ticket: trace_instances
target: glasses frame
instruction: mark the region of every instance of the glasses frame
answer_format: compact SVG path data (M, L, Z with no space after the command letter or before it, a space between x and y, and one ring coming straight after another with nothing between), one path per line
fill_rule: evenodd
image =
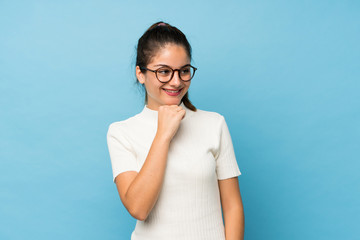
M159 68L155 70L149 69L145 67L140 68L141 70L145 70L149 71L154 72L157 79L159 81L162 83L166 83L171 81L176 71L178 72L179 79L180 79L185 82L191 81L195 75L197 68L189 64L184 66L179 69L172 69L172 68L168 66L164 66ZM159 80L158 75L157 75L159 70L163 68L164 67L168 68L172 70L172 73L170 79L167 81L163 81ZM191 67L193 70L194 71L192 77L188 80L183 80L180 75L180 73L179 71L185 67Z

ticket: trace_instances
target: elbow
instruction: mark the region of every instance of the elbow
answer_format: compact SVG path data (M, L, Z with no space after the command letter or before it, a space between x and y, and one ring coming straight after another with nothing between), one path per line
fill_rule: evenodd
M138 220L142 221L146 220L147 216L148 218L148 213L146 211L138 209L130 208L132 209L128 209L128 211L132 217L133 217Z
M124 200L122 200L125 207L131 216L138 220L143 221L147 218L151 210L152 209L148 209L146 205L147 205L146 202L143 201L128 199L125 194L125 196Z

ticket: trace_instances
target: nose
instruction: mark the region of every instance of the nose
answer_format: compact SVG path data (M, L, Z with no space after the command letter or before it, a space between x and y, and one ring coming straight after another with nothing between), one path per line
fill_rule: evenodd
M182 82L182 81L179 77L179 70L178 70L174 71L174 73L173 77L170 81L169 84L172 86L177 87L181 86Z

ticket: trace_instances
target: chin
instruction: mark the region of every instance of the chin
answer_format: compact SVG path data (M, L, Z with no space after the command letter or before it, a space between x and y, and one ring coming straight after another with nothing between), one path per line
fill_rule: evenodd
M180 99L173 99L166 101L163 102L167 105L179 105L181 102L182 98L178 98Z
M181 101L181 100L177 101L169 101L165 104L168 105L179 105Z

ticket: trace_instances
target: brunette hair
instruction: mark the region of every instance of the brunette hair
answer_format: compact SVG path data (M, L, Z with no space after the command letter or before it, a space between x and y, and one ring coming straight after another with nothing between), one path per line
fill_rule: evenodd
M147 70L143 70L155 55L158 50L163 47L167 44L171 43L183 46L189 58L191 59L191 54L192 50L190 45L185 35L177 28L161 21L151 25L138 41L137 47L136 66L139 66L143 73ZM188 91L181 100L185 106L193 111L196 111L196 107L190 102ZM147 104L147 93L143 84L142 86L145 91L145 104ZM140 85L139 81L136 82Z

